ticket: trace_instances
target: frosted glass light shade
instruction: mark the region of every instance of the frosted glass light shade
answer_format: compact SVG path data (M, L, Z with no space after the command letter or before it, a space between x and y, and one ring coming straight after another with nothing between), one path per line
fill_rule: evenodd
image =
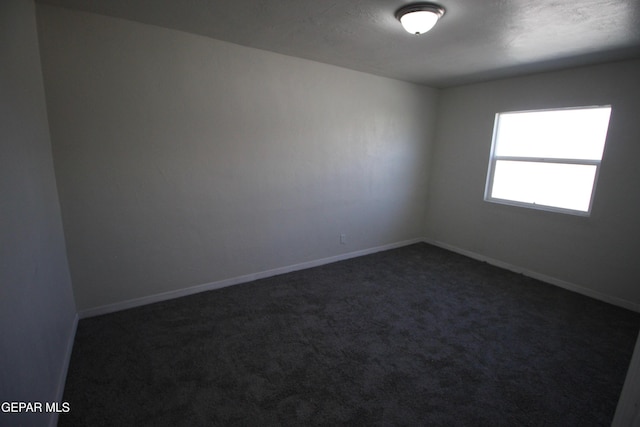
M429 31L435 26L440 17L444 15L444 8L432 3L420 3L406 6L396 12L396 16L400 21L405 30L412 34L418 35Z
M401 23L407 32L418 35L429 31L435 26L439 18L439 17L436 13L429 11L418 11L405 14L405 15L400 18Z

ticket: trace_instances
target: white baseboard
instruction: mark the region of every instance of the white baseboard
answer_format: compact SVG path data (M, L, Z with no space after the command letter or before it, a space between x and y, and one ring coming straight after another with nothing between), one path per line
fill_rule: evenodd
M463 249L438 241L425 238L423 242L443 248L498 267L536 279L586 296L614 305L640 313L640 304L605 294L570 282L559 279L515 265L485 256L481 254Z
M230 286L249 282L260 279L319 266L361 256L423 242L424 238L417 238L408 240L328 257L250 274L235 277L218 281L162 293L124 301L83 310L78 313L81 319L115 312L144 305L163 301Z
M79 319L79 315L76 314L73 321L71 331L68 338L62 367L58 381L58 384L55 397L55 402L62 403L66 381L74 343ZM57 426L59 414L55 412L52 412L49 422L49 427L55 427Z
M336 262L421 242L434 245L496 266L511 271L596 299L640 313L640 304L601 293L585 287L492 258L438 241L425 238L416 238L399 242L356 251L259 272L249 274L166 292L83 310L78 313L80 319L111 313L127 309L186 296L207 291L249 282L256 280Z

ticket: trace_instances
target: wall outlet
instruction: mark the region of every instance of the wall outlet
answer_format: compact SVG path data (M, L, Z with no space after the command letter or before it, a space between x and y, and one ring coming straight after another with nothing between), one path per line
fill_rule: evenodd
M345 245L347 242L347 235L343 233L344 234L340 234L340 244Z

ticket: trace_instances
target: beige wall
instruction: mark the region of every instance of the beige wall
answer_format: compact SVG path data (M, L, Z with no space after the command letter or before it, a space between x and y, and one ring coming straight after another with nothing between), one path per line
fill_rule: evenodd
M585 293L636 309L640 308L640 194L639 140L640 132L640 61L630 61L575 69L447 89L441 92L436 140L431 169L426 235L431 240L535 273L562 281ZM591 216L587 218L489 203L483 200L495 113L505 111L539 109L612 104L612 113L605 151Z
M82 310L421 237L424 229L428 164L435 113L436 90L148 25L40 5L38 9L42 56L54 154L70 264L78 307ZM339 234L347 233L347 245L340 245Z
M0 111L0 401L53 402L60 396L73 333L76 312L72 292L53 168L37 39L34 3L30 0L5 0L0 3ZM44 413L13 414L0 412L0 426L19 425L39 426L55 422L56 415Z

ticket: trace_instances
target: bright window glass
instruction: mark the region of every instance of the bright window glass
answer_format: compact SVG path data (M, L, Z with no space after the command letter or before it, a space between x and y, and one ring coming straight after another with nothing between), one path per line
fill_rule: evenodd
M484 200L495 202L586 215L590 212L595 186L604 149L611 110L611 106L570 109L501 113L496 115L493 144Z

